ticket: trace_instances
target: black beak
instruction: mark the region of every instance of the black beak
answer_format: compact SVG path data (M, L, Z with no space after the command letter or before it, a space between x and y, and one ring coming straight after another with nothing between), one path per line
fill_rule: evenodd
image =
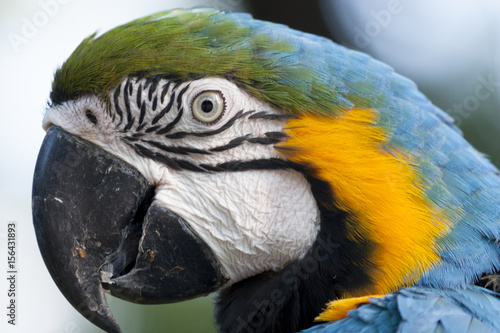
M133 167L89 142L79 139L57 127L53 126L48 130L40 151L35 170L33 186L33 219L39 247L47 267L56 284L71 304L86 318L107 332L121 332L108 306L104 293L106 292L131 302L148 304L171 303L207 294L220 288L227 280L220 265L209 247L194 233L183 219L165 208L152 202L155 188Z

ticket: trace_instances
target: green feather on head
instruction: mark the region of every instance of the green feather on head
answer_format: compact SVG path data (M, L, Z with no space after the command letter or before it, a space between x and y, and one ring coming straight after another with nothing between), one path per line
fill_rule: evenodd
M335 45L325 39L292 30L282 25L255 20L246 14L231 14L211 9L198 8L189 10L178 9L159 13L139 19L113 29L99 36L95 33L84 40L56 73L52 86L51 101L55 104L94 93L108 103L111 90L127 77L134 76L148 77L161 75L172 80L185 81L209 76L226 78L245 89L252 95L267 102L275 107L293 112L311 111L329 114L340 108L349 108L353 105L337 92L335 78L325 71L325 66L331 66L322 60L318 63L314 61L314 52L322 52L320 43L331 47Z

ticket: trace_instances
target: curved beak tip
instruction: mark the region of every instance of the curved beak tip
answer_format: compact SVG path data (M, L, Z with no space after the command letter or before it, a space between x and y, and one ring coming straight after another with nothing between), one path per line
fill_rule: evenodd
M90 317L87 317L88 320L104 330L109 333L121 333L121 330L118 324L110 310L107 306L103 313L102 309L91 314Z
M68 301L85 317L95 324L108 332L120 332L119 327L110 310L105 297L99 274L99 269L111 254L116 252L122 241L122 231L134 220L137 209L151 192L152 186L134 169L124 162L95 146L77 138L55 126L50 126L40 150L34 174L32 200L33 221L38 243L42 256L52 278Z

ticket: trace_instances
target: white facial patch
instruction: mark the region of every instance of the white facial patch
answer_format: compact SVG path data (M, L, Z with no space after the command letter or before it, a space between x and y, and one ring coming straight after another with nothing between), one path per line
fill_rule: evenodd
M50 108L44 118L44 128L56 125L99 146L137 168L149 181L157 186L155 200L184 219L212 250L224 268L232 284L250 276L271 270L278 271L292 261L303 257L313 244L319 229L319 212L309 184L301 173L285 167L286 163L273 146L287 138L283 130L287 115L254 98L226 79L208 78L178 84L161 78L155 80L129 78L112 90L107 105L96 96L85 97Z
M319 226L319 213L308 182L300 173L288 170L248 170L243 172L206 174L196 173L187 177L182 173L176 173L157 189L156 200L185 219L200 237L209 245L225 268L232 282L269 270L278 271L294 259L302 258L314 242Z

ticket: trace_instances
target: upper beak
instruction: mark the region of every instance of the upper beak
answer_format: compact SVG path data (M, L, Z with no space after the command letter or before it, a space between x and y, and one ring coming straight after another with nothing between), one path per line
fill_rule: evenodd
M96 325L108 332L121 332L108 306L104 292L137 303L169 303L195 297L217 290L227 282L221 266L208 246L194 233L183 219L160 205L153 203L154 187L133 167L89 142L79 139L57 127L51 125L40 150L35 170L33 186L33 219L39 247L46 265L56 284L68 300L79 312Z

